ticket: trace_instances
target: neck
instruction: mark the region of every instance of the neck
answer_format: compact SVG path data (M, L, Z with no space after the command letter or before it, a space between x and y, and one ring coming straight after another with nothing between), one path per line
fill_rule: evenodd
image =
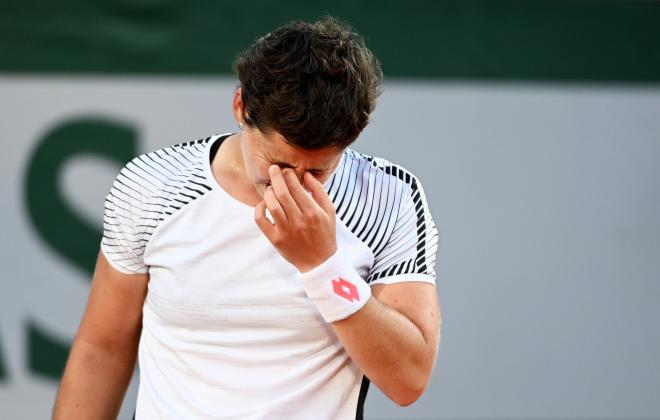
M228 193L237 200L250 206L254 206L262 199L250 181L246 174L245 165L241 145L242 140L240 132L227 138L220 146L211 164L212 172L219 185Z
M240 145L241 141L241 132L230 136L221 144L212 162L212 166L215 172L230 172L241 175L245 173L245 166Z

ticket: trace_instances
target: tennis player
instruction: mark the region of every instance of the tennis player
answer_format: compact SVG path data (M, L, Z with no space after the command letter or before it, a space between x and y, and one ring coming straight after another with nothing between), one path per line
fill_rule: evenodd
M439 346L440 314L436 295L434 265L438 237L420 182L412 173L393 163L356 152L348 147L366 126L380 91L382 74L377 61L356 32L330 16L314 23L292 22L260 38L235 60L240 85L233 96L233 113L240 130L175 145L136 157L120 171L106 199L104 231L88 304L75 339L55 403L54 419L105 419L116 418L137 360L139 367L139 387L135 419L360 419L370 381L395 402L405 407L418 399L428 384Z

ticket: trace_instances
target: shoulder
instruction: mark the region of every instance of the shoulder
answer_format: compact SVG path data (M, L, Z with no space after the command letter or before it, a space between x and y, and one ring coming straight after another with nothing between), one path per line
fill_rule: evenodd
M371 189L373 194L377 194L381 196L395 193L400 198L407 196L413 196L421 187L420 181L411 171L400 165L383 158L361 153L349 148L345 150L342 161L335 174L329 187L330 196L341 196L341 191L350 190L355 194L355 190ZM390 206L392 201L386 200ZM353 199L358 198L353 193Z
M200 139L176 144L149 152L141 154L135 157L125 165L121 172L133 173L137 177L142 178L150 184L157 185L165 184L172 180L172 177L186 173L196 168L202 167L204 163L202 159L206 148L213 137L213 136Z
M395 182L409 185L420 182L418 180L412 172L401 165L384 158L373 156L363 153L358 152L352 149L347 149L346 154L351 160L368 162L372 167L386 175L392 176L392 182Z
M102 249L111 264L121 271L128 273L145 272L147 269L142 260L145 248L156 229L166 220L213 189L206 173L207 169L208 148L212 140L217 139L222 135L216 135L200 139L176 144L136 156L121 169L105 199L104 226Z
M405 168L388 160L347 149L338 168L328 185L328 193L335 206L338 217L350 231L371 248L375 255L382 250L398 224L410 219L411 214L423 198L417 178Z
M349 230L361 241L369 247L374 257L374 262L366 281L372 284L414 280L433 282L434 274L433 266L437 244L437 232L426 201L420 182L412 172L401 166L386 159L372 156L347 149L328 189L328 193L335 204L338 217Z
M161 195L165 192L170 192L174 189L179 189L185 183L198 183L203 188L210 190L205 174L205 164L208 157L208 149L213 142L226 134L217 134L195 140L177 143L171 146L164 147L136 156L122 168L115 181L115 188L118 184L127 186L125 182L131 182L132 187L144 195L155 196Z

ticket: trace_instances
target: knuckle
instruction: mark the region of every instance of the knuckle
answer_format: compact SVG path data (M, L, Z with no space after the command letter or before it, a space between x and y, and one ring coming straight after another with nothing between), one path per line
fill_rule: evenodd
M272 188L273 187L267 187L264 192L264 199L268 199L272 198L273 193Z
M264 215L259 213L260 214L255 214L254 220L259 224L262 224L266 219Z
M303 232L305 229L307 225L307 223L303 220L297 220L293 223L293 227L296 233L297 232L299 234Z
M274 195L278 200L279 201L285 200L288 194L283 190L277 190L279 191L275 191Z
M317 223L323 220L322 215L321 213L317 211L312 211L308 216L310 221L316 223Z
M284 240L283 236L278 234L276 234L271 238L271 241L275 246L279 246L283 245L285 241Z

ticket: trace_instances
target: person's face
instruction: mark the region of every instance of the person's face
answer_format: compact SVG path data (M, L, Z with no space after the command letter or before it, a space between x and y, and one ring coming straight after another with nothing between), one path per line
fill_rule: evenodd
M298 179L302 182L303 176L306 171L310 173L323 184L332 176L341 159L343 150L334 148L327 148L315 150L307 150L287 143L278 132L263 133L259 129L246 127L241 134L241 147L246 173L257 192L262 196L265 190L270 183L269 169L270 165L276 165L285 170L289 168L294 171Z
M264 191L270 183L270 178L268 170L271 165L277 165L283 169L288 168L292 169L302 183L304 173L308 171L323 184L330 178L339 164L344 150L333 147L311 150L304 149L290 144L277 132L273 130L267 133L263 132L256 127L252 128L246 126L241 133L240 141L246 174L260 196L263 196ZM233 107L235 116L238 122L242 122L243 115L242 111L243 106L239 88L235 93Z

